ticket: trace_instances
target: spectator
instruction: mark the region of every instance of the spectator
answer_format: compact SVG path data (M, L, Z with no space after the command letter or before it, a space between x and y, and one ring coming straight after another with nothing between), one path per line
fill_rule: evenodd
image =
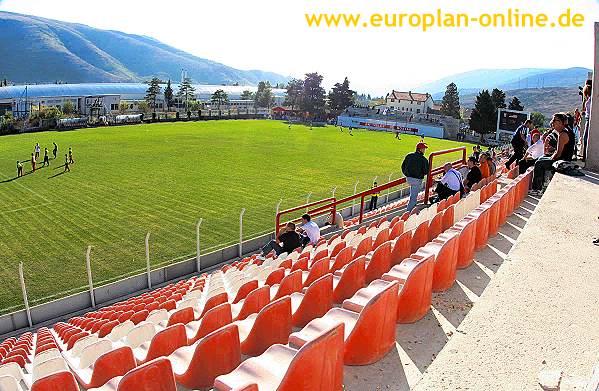
M553 116L551 123L553 131L545 138L545 155L541 157L535 162L532 185L531 195L537 196L541 195L545 178L546 171L551 170L554 162L560 160L571 161L573 157L575 140L572 130L567 127L568 121L567 116L563 113L558 113Z
M380 195L378 192L376 192L371 194L371 197L369 206L369 210L372 211L377 208L378 199ZM378 186L376 180L371 187L371 190L377 187Z
M479 160L480 170L483 178L488 178L490 175L490 169L489 165L487 161L487 156L484 154L480 154Z
M544 144L539 131L535 129L531 133L531 140L533 143L527 150L523 158L518 163L519 170L519 174L525 173L528 168L534 166L534 165L538 158L542 157L544 153Z
M462 183L463 179L461 174L453 168L451 163L446 163L443 168L444 172L444 176L437 185L436 190L437 195L438 193L439 200L446 199L462 190Z
M475 159L476 163L480 162L479 161L480 153L480 145L479 147L478 145L473 147L473 151L472 155Z
M402 164L402 171L410 187L410 198L407 207L407 211L411 212L417 204L418 195L422 186L422 179L428 174L429 168L429 161L424 157L424 153L428 147L424 142L419 142L416 147L416 151L411 153L406 156Z
M592 80L587 80L582 92L583 96L583 101L581 115L581 127L582 135L581 139L582 161L584 162L586 159L586 149L588 141L588 136L590 120L591 111L592 91ZM584 125L583 122L583 118L584 120Z
M469 169L469 171L464 182L464 187L469 191L472 186L482 180L482 174L479 168L476 163L476 160L474 156L470 156L467 161L467 165Z
M330 214L328 222L325 224L329 225L334 226L340 229L344 229L344 221L343 217L339 211L336 211L334 214L332 213ZM335 216L335 220L333 223L333 215Z
M531 120L527 119L523 124L519 126L512 137L511 142L513 152L511 156L505 164L507 169L509 170L512 163L517 162L523 158L525 151L528 147L526 139L527 139L527 132L533 129L533 124Z
M288 222L285 228L281 229L276 239L277 240L272 240L268 243L262 248L262 255L266 255L274 250L277 256L285 252L289 254L297 248L301 246L301 239L299 234L295 231L296 227L293 222Z
M320 230L317 224L312 221L309 214L304 214L302 217L302 225L298 228L298 232L301 234L301 243L304 248L308 244L316 245L320 237Z
M495 162L491 156L491 155L490 151L484 153L485 157L486 157L487 163L489 167L489 172L490 176L493 176L496 172L497 167Z

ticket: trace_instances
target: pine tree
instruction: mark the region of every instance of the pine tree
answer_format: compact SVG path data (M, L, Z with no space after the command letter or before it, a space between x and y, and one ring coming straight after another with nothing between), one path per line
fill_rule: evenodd
M177 97L184 100L186 111L188 108L188 103L190 100L194 100L195 96L195 88L193 87L191 78L186 77L180 85L177 93Z
M220 89L218 89L212 94L211 99L211 103L216 104L220 111L220 106L227 103L228 101L228 96L224 90Z
M511 110L522 111L524 110L524 106L523 106L518 98L514 96L510 103L509 104L508 109Z
M291 107L292 111L301 105L301 101L303 94L304 85L304 81L299 79L293 79L289 81L286 87L286 95L285 99L284 104Z
M355 97L356 93L349 88L349 82L346 76L342 83L336 83L333 87L328 96L329 98L329 106L331 111L331 115L336 116L340 115L346 108L352 106L355 101Z
M304 80L304 85L300 108L312 117L316 117L322 114L325 108L325 91L321 84L323 80L323 76L320 75L316 72L312 73L307 73Z
M145 100L148 104L153 110L155 113L156 109L156 101L157 97L161 92L162 89L160 85L161 80L154 76L150 82L149 81L149 86L146 92Z
M501 90L496 88L492 90L491 97L493 103L495 108L497 109L502 108L506 108L506 104L505 102L506 94Z
M477 96L474 109L472 111L469 124L471 129L480 134L481 142L485 134L490 134L496 132L496 119L497 111L491 96L488 90L482 90Z
M241 95L240 98L242 100L254 100L254 95L255 95L252 91L248 90L244 90Z
M170 107L172 106L173 100L173 90L171 84L171 80L169 79L166 87L164 90L164 96L165 102L167 106L167 110L170 111Z
M267 82L261 81L258 85L256 93L255 92L254 97L255 107L266 108L271 108L274 104L274 96L272 92L272 88L269 81L265 81Z
M459 93L456 84L452 82L447 86L445 94L442 100L442 105L441 110L444 115L452 117L458 119L460 118L460 110Z

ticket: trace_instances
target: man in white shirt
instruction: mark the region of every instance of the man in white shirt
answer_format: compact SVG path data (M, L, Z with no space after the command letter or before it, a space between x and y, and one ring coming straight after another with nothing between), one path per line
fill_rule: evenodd
M436 191L439 197L439 200L445 199L459 192L461 188L463 180L460 172L452 168L451 162L444 165L444 176L437 185Z
M302 244L304 247L308 244L316 245L320 237L320 230L318 226L315 222L311 221L311 218L309 214L304 214L302 217L302 225L298 229L298 231L301 235Z
M525 173L528 168L534 166L534 165L538 158L542 157L544 154L544 143L542 139L538 130L535 133L534 129L531 133L531 139L533 143L527 150L523 158L518 163L519 170L519 174Z

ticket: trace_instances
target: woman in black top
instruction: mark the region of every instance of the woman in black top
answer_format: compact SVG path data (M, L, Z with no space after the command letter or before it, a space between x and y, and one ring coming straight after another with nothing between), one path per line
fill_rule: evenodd
M472 186L482 180L482 174L479 168L476 164L476 157L472 156L468 158L467 164L469 171L464 181L464 187L468 192Z

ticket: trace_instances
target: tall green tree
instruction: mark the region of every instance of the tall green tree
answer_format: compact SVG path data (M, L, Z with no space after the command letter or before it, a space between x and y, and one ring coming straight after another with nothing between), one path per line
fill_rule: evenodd
M508 109L511 110L523 111L524 109L524 107L521 102L518 98L514 96L512 100L510 102L508 106Z
M254 96L255 107L266 108L271 108L274 104L274 96L270 82L266 81L267 82L262 81L258 83L257 91Z
M154 76L149 83L149 86L146 92L145 100L148 104L151 109L155 112L156 110L156 103L157 97L161 92L162 89L160 85L161 80Z
M492 90L491 94L491 98L494 105L496 109L502 108L506 108L506 102L505 104L506 94L501 90L496 88Z
M490 134L496 132L496 121L497 111L491 96L488 90L482 90L477 96L474 109L472 110L469 124L471 129L480 134L481 142L485 134Z
M331 115L336 116L340 115L345 109L353 105L355 101L356 95L355 91L351 90L349 87L349 82L346 76L342 83L336 83L333 87L329 93L329 107L331 111Z
M180 85L177 94L178 98L184 101L185 105L185 109L188 110L188 102L195 99L195 88L193 87L191 78L186 77Z
M286 94L284 103L286 106L290 106L293 111L301 106L301 102L303 95L304 85L304 81L300 79L293 79L288 82L286 89Z
M538 112L532 112L530 118L533 123L534 126L537 127L542 127L545 125L546 119L546 118L542 113Z
M254 95L255 95L252 91L248 90L244 90L241 95L240 98L242 100L254 100Z
M167 85L164 90L164 95L165 103L167 107L168 112L169 111L173 104L173 90L171 84L171 80L169 79L167 83Z
M216 104L220 110L221 105L225 104L229 101L227 93L223 90L222 89L218 89L212 94L211 99L211 103Z
M446 87L446 91L442 100L441 111L444 115L452 117L458 119L460 118L460 110L459 93L456 84L452 82Z
M311 117L316 117L320 116L324 113L325 105L325 91L321 84L323 80L323 76L315 72L313 73L307 73L305 76L303 94L300 107L304 111Z
M67 115L71 115L76 113L77 110L73 102L69 100L68 100L64 102L62 106L62 112Z

